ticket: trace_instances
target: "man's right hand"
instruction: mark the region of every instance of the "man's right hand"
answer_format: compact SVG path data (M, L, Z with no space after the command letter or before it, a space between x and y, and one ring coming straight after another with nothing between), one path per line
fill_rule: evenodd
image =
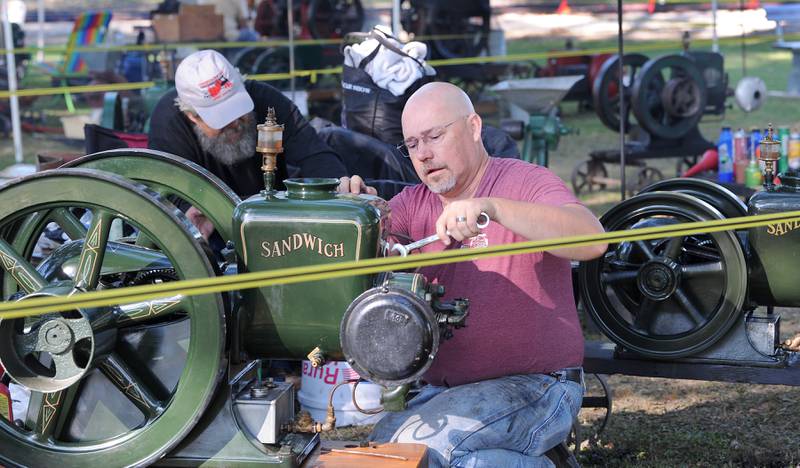
M784 341L782 345L783 348L792 351L800 351L800 332L793 337Z
M201 212L199 210L192 206L185 213L185 215L200 232L204 239L208 240L215 229L212 222Z

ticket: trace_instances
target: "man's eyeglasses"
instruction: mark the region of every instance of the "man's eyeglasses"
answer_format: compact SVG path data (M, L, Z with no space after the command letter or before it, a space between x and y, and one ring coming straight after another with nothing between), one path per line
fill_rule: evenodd
M408 137L400 144L396 146L403 156L409 157L417 152L419 148L420 140L426 145L430 146L434 146L442 141L448 127L469 116L461 116L446 124L429 129L421 133L420 137Z

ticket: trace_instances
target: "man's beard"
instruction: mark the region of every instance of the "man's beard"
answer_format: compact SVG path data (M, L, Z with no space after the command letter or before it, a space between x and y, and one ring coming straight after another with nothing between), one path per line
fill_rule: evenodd
M456 177L449 171L445 171L447 172L438 177L437 181L432 180L427 176L425 184L431 192L438 194L447 193L455 187L456 183ZM424 165L424 170L426 173L432 169L441 169L445 166L430 166Z
M193 124L194 131L203 150L207 152L220 162L227 165L232 165L240 163L252 157L255 152L257 141L257 131L253 112L247 114L242 118L236 120L233 124L226 127L215 137L209 137Z

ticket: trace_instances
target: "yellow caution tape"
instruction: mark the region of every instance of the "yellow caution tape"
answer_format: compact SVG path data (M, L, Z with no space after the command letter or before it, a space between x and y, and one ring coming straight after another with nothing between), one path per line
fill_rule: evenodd
M0 98L7 98L12 95L23 96L38 96L59 94L66 93L83 93L98 92L123 91L149 88L155 86L156 82L151 81L145 82L122 83L89 85L56 87L50 88L22 89L18 90L14 93L7 91L0 91Z
M474 249L461 249L399 257L379 258L282 269L225 276L180 281L74 294L70 296L38 297L15 302L0 303L0 320L27 317L80 308L101 307L140 302L176 295L191 296L285 284L323 280L429 266L488 258L594 245L683 236L757 227L800 220L800 211L786 212L680 224L604 233L525 242Z

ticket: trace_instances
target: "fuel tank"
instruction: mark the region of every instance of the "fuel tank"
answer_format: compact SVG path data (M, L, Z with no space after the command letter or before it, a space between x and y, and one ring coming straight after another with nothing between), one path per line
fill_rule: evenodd
M388 206L384 200L371 195L336 194L338 179L287 179L285 192L263 192L244 201L236 207L233 221L240 272L252 272L374 258L382 252L383 227L388 215ZM242 306L239 312L243 348L253 357L304 359L310 351L318 346L328 359L342 359L339 338L340 321L351 302L374 284L373 274L350 277L265 287L243 291Z
M750 296L757 304L800 307L800 289L797 285L800 278L800 221L773 224L763 227L751 228L748 233L750 248ZM800 209L800 173L792 171L781 176L781 184L772 190L755 193L748 202L748 214L755 215L791 211Z

